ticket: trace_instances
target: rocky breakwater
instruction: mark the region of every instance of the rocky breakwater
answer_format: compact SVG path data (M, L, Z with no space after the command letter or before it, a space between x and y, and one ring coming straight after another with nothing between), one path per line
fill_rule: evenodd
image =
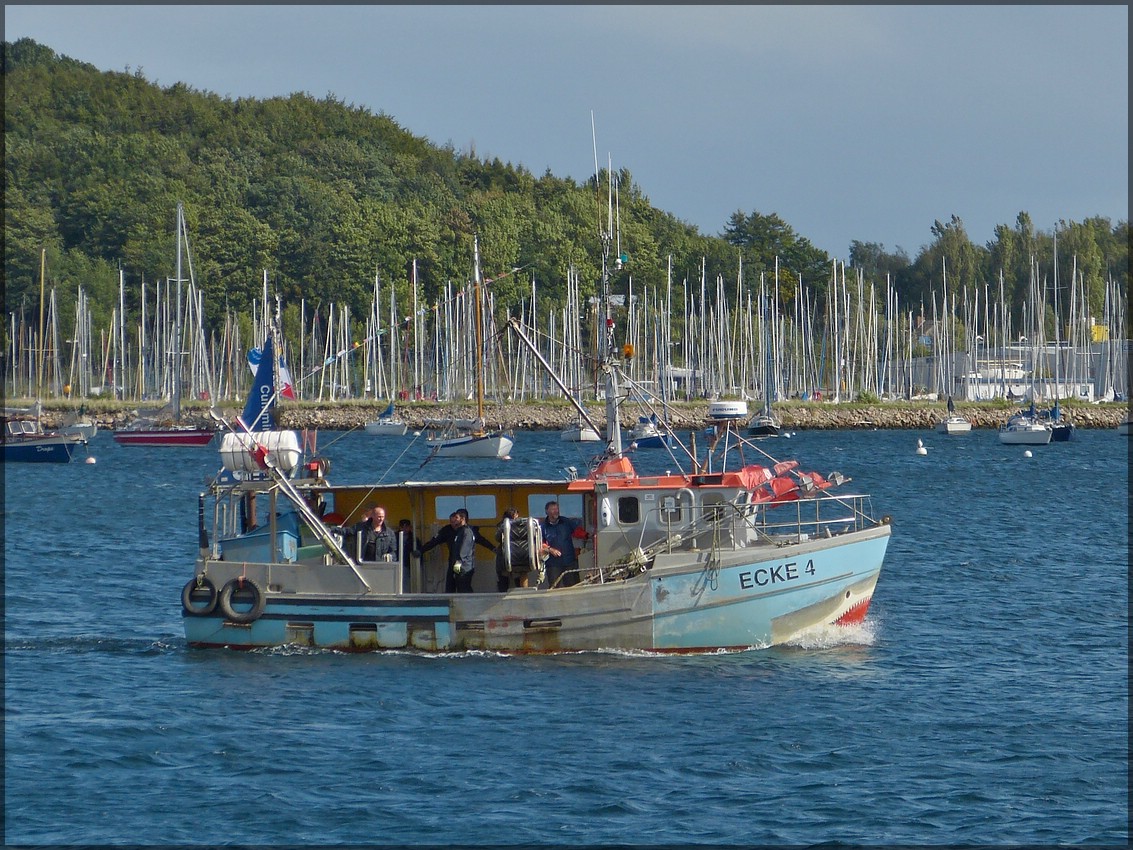
M865 405L819 402L787 404L774 409L784 428L790 430L904 429L912 430L932 430L947 413L943 404L916 405L907 403ZM302 403L281 409L280 420L284 427L341 430L361 429L366 423L375 419L385 406L356 403L329 405ZM569 405L550 402L519 402L505 408L499 418L489 418L487 425L519 431L532 430L561 430L574 422L576 414ZM1128 413L1128 409L1120 405L1071 405L1063 408L1063 416L1079 428L1115 429ZM452 416L472 418L476 412L473 406L453 408L432 403L416 403L399 408L398 414L412 431L423 428L426 419ZM669 408L669 421L675 431L701 429L709 423L707 403L677 403ZM956 407L957 411L968 418L975 428L996 429L1018 408L987 404ZM604 408L585 405L592 419L601 429L606 421ZM634 424L636 413L620 423L627 429Z
M775 407L774 412L786 430L814 430L889 429L932 430L947 413L942 403L837 404L829 402L791 402ZM385 403L347 401L343 402L294 402L281 405L278 412L280 426L287 429L361 430L367 422L374 421L385 408ZM488 425L519 431L560 430L573 423L577 414L568 403L556 401L528 401L509 404L499 413L489 413ZM1114 429L1130 412L1123 404L1070 404L1063 407L1063 416L1079 428ZM473 404L456 407L430 402L418 402L399 405L398 414L412 430L422 430L426 419L453 416L471 418L477 413ZM125 427L137 417L136 411L122 403L93 402L87 403L85 410L103 431ZM957 412L967 417L975 428L997 429L1018 408L989 403L957 405ZM676 431L700 430L708 424L708 403L675 403L669 407L669 422ZM44 404L43 424L48 428L58 426L67 414L77 409L76 403ZM185 410L185 420L205 426L212 422L205 408ZM605 406L587 403L586 409L599 428L605 427ZM226 404L220 409L231 423L242 408ZM634 424L637 410L623 418L622 425L627 429Z

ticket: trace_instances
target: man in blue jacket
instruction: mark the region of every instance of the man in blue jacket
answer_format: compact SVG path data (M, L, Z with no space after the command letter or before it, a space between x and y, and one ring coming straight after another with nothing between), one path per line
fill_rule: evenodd
M541 523L543 541L549 556L545 564L548 586L552 588L573 586L579 583L578 560L574 544L575 531L582 526L581 520L561 516L558 502L553 500L545 504L546 517Z

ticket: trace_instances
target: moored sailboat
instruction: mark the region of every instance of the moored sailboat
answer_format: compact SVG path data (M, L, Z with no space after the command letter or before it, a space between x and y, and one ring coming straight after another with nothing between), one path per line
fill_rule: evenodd
M948 413L946 417L938 422L936 429L938 433L949 435L957 435L970 433L972 428L971 421L966 417L957 413L951 394L947 399L947 407Z
M206 446L213 440L217 432L211 425L184 421L181 408L182 382L182 296L181 292L182 272L183 238L186 230L183 207L178 202L177 209L176 309L177 313L173 331L171 382L169 404L157 409L139 412L138 418L127 427L115 430L114 438L117 443L126 446Z
M475 371L477 414L475 418L451 417L425 420L426 444L430 446L433 456L456 457L507 458L514 443L511 434L503 430L489 430L486 425L484 410L484 363L482 322L482 282L478 238L474 238L473 324L474 328L474 340L473 367Z
M2 418L3 427L0 431L3 462L42 462L69 463L78 445L86 445L88 441L84 433L68 433L44 430L42 423L43 359L44 339L43 314L46 273L46 249L41 251L40 288L40 320L39 337L41 350L36 385L37 398L31 408L4 408Z
M394 403L391 401L386 409L375 420L365 423L364 428L365 432L372 436L404 436L408 429L407 424L396 415Z
M76 449L88 442L80 435L46 431L42 426L39 414L42 405L37 402L31 413L33 418L25 418L27 411L5 410L3 416L3 429L0 433L2 441L4 462L40 462L69 463Z
M1021 411L1011 416L998 430L999 443L1011 445L1046 445L1050 443L1052 434L1051 429L1048 424L1040 420L1035 412L1033 402L1028 411Z

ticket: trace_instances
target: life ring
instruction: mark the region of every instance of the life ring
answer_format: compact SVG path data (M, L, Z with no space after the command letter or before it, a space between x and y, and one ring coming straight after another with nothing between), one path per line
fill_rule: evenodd
M228 581L220 590L218 598L218 607L227 621L239 624L246 624L254 622L263 612L266 602L263 592L255 582L247 578L235 578ZM251 606L247 611L236 611L232 606L234 594L240 594L239 602L250 602Z
M218 592L214 583L206 576L202 574L191 579L185 584L182 591L181 600L185 613L197 616L203 616L211 614L216 608L218 601ZM194 593L199 590L207 591L208 595L206 603L202 606L193 604Z

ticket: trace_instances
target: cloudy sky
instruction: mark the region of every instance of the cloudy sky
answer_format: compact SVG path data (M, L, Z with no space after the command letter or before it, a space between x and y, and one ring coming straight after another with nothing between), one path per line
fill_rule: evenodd
M595 158L629 170L652 204L712 234L720 233L733 211L775 213L818 247L845 259L852 239L904 249L911 257L932 241L932 223L959 216L973 242L989 242L996 224L1010 224L1025 210L1041 230L1098 215L1128 220L1128 10L1126 6L90 6L5 5L5 40L30 37L62 54L106 70L137 70L162 87L178 82L227 97L270 97L300 91L385 113L407 130L431 141L582 181L593 173Z

